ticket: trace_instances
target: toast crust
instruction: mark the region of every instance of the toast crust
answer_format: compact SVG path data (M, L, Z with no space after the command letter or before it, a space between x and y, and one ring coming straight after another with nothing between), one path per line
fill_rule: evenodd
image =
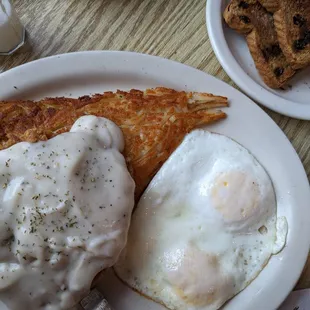
M258 0L262 6L263 6L269 11L273 13L278 10L279 6L279 0Z

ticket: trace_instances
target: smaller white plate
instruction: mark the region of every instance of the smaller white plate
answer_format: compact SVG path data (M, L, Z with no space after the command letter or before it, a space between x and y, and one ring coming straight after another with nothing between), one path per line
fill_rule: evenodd
M208 32L211 44L218 59L224 69L233 81L247 94L261 104L272 110L284 115L299 119L310 120L310 67L300 72L289 82L289 86L287 90L275 90L268 87L262 80L257 71L253 60L248 49L245 38L227 26L224 21L222 15L226 6L230 0L207 0L206 17Z

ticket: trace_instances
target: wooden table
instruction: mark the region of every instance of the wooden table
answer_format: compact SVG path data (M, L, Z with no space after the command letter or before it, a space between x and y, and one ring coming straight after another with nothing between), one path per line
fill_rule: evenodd
M13 0L16 9L28 31L27 43L22 49L12 56L0 57L0 72L4 71L32 60L52 55L83 50L122 50L135 51L160 56L187 64L217 77L230 84L236 86L222 69L213 52L208 38L205 21L205 0L101 0L34 0ZM269 114L285 133L294 146L304 165L309 179L310 173L310 122L297 120L282 116L267 109L263 109ZM299 282L297 288L310 287L310 258Z

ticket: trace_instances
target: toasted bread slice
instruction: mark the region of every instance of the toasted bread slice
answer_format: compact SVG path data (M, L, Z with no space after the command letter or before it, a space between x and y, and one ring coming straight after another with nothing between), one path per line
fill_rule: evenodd
M294 69L300 69L310 65L310 0L280 0L278 7L274 14L274 22L277 33L280 46L288 61Z
M229 26L241 33L246 34L246 40L255 63L256 67L265 83L272 88L282 88L296 72L288 62L280 47L273 21L273 17L258 1L254 0L243 1L237 0L232 0L226 8L224 14L224 19Z
M153 176L179 144L187 133L193 129L226 117L224 112L215 109L227 106L227 98L205 93L186 92L163 88L148 89L144 92L137 90L132 90L128 92L119 91L115 93L109 92L91 97L86 96L78 99L62 98L48 98L37 102L27 101L0 102L0 149L6 148L20 141L34 142L51 138L70 129L75 120L81 116L89 114L108 118L114 122L122 129L125 139L125 147L124 154L130 171L136 183L136 197L139 197Z
M224 11L223 16L225 20L229 27L243 34L248 34L253 30L254 26L251 19L251 15L255 12L255 9L259 8L258 3L257 5L257 0L239 1L232 0L228 5Z

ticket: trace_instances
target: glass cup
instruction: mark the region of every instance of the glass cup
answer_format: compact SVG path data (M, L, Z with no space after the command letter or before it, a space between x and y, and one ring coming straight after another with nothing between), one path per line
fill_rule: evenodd
M16 13L16 12L11 3L10 0L0 0L0 55L10 55L23 45L25 41L25 29L21 23Z

